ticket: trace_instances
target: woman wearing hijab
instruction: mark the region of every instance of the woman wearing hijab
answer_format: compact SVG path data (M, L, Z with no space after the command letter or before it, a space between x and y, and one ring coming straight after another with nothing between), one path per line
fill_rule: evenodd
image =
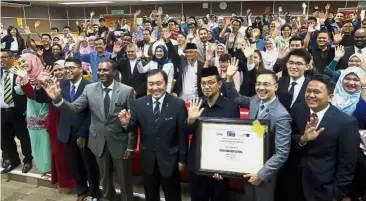
M22 54L22 50L25 49L25 44L24 40L20 34L18 30L18 29L13 26L9 26L7 30L7 35L1 39L1 41L2 45L4 42L4 48L9 50L13 52L13 53L17 55L21 55Z
M218 71L220 72L220 61L219 63L220 56L225 55L223 54L227 53L227 49L225 45L223 43L219 43L216 47L215 49L215 53L213 58L213 62L214 66L218 67Z
M349 67L346 69L341 71L340 76L337 82L334 93L334 97L332 101L332 104L345 113L352 117L357 107L357 103L360 101L361 89L361 78L366 75L366 72L362 69L358 67Z
M172 85L174 77L174 67L173 63L169 61L168 55L168 51L165 45L160 45L156 46L152 60L147 64L143 67L141 61L138 66L138 71L141 73L145 73L151 70L155 69L159 69L165 71L168 76L168 80L167 91L169 93L171 93L172 89Z
M71 175L71 172L69 167L69 163L65 154L66 152L65 145L58 140L59 111L56 109L52 103L47 104L49 101L40 100L39 97L35 97L34 85L30 82L24 82L24 78L28 76L23 74L22 83L22 90L28 98L28 103L30 100L38 104L48 106L48 110L49 112L45 121L46 129L47 133L49 134L49 138L51 146L51 183L55 185L57 182L60 188L75 188L76 184ZM59 60L54 64L53 71L53 75L59 80L63 80L65 75L64 70L64 66L65 60ZM43 74L45 73L49 71L46 71L41 73ZM36 84L38 85L38 80ZM41 77L42 75L38 76Z
M278 52L277 50L275 41L271 38L267 38L265 41L265 51L261 51L263 61L264 65L264 68L268 70L273 70L273 67L278 57Z
M40 173L44 175L51 171L51 160L50 141L49 136L46 129L46 121L49 112L47 104L39 103L29 98L28 97L27 104L27 111L26 115L27 119L27 127L29 132L31 143L32 151L36 167ZM38 77L44 67L41 61L36 55L28 54L23 54L18 60L20 67L26 71L26 75L15 72L18 76L17 81L18 85L14 87L16 93L20 95L25 95L21 87L28 83L33 86L38 85Z
M335 48L335 54L334 58L330 64L325 68L324 72L331 77L336 81L339 79L341 72L341 70L335 70L338 63L340 59L344 56L345 52L344 48L343 46L339 46ZM365 59L364 55L358 54L357 53L350 56L348 62L348 67L358 67L364 69L366 72L366 66Z

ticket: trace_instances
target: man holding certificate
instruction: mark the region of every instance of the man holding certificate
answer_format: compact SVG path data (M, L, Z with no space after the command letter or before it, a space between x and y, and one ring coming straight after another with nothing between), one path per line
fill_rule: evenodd
M270 201L274 200L274 193L277 174L279 170L286 161L290 152L291 142L291 118L285 107L280 103L275 94L278 88L277 77L274 72L265 70L258 75L255 85L257 95L250 98L238 94L233 83L233 76L237 70L237 62L233 59L227 70L227 78L225 85L227 92L227 97L244 107L249 108L249 119L253 119L270 120L270 132L268 134L271 140L272 140L271 145L275 149L270 151L274 154L270 158L259 171L244 175L249 181L244 185L246 201ZM215 178L222 179L221 175L215 175Z
M191 197L191 201L229 201L229 181L227 178L222 180L215 180L212 176L196 175L196 147L198 146L196 133L198 124L196 120L200 117L232 118L239 118L240 116L238 105L231 100L226 99L220 95L220 90L222 83L221 78L216 67L208 67L201 70L202 77L200 82L205 99L201 100L196 99L190 102L190 107L188 113L188 124L186 132L193 135L188 155L188 161L187 168L190 173L189 177ZM213 137L215 137L213 133Z

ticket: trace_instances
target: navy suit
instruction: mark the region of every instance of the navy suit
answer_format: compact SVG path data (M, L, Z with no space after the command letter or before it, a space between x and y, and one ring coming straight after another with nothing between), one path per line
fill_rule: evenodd
M90 191L92 197L99 197L99 169L94 155L88 147L87 145L83 148L79 148L77 145L77 139L81 137L88 139L89 135L90 117L90 111L87 109L79 113L71 113L64 110L60 110L60 118L58 132L58 138L62 143L66 144L66 152L72 175L77 184L76 190L78 195L86 194ZM70 96L71 88L71 81L62 81L60 84L62 98L70 102L72 102L78 98L83 92L86 85L90 83L88 80L82 79L78 87L73 100L72 101ZM49 102L51 101L43 89L39 90L36 90L36 100L40 102Z

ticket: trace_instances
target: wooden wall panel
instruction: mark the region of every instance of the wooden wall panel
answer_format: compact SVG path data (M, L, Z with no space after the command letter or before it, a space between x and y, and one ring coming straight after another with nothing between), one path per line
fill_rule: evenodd
M234 12L238 15L241 15L241 2L227 2L227 8L224 10L220 9L219 4L221 3L219 2L212 2L212 14L215 14L217 16L221 15L226 16L230 16L232 12ZM243 16L245 12L243 9Z
M58 7L54 6L50 6L49 8L50 18L53 19L67 19L67 11L66 6Z
M71 28L71 32L78 32L78 29L76 24L76 20L69 20L69 25ZM83 21L79 21L80 24L85 22Z
M17 28L20 33L24 33L24 31L20 28L22 27L17 26L17 22L16 18L2 18L1 21L2 24L3 22L4 30L8 30L6 29L10 26L15 26ZM23 18L23 25L25 25L25 21Z
M37 21L40 21L39 31L42 33L46 33L47 32L48 34L50 27L50 25L49 20L44 20L40 19ZM34 25L37 20L35 19L27 19L26 22L27 20L27 24L29 27L31 32L34 33L35 31Z
M81 19L90 18L90 14L88 13L84 13L84 7L67 7L69 19Z
M22 8L9 7L1 6L1 17L22 17L22 18L24 17L24 13Z
M102 16L100 15L105 15L107 12L107 7L103 6L105 7L85 7L85 13L88 18L90 18L90 12L94 11L95 13L94 17L92 18L97 19L98 19Z
M284 12L289 11L293 15L302 15L303 8L302 7L302 1L275 1L275 14L278 15L278 7L281 6L283 11L282 10L282 14L283 16Z
M190 16L205 16L210 13L210 3L208 3L208 7L207 9L203 8L203 2L199 2L201 3L183 3L183 9L184 15L185 13L187 17Z
M48 6L40 5L31 5L33 6L24 7L27 19L28 18L41 18L48 19L49 17L48 10Z
M162 7L164 13L170 15L168 16L176 17L180 17L182 13L182 4L180 3L173 3L171 4L158 4L157 3L156 8Z
M149 16L151 14L152 10L156 9L154 4L148 4L146 5L132 5L131 8L131 14L134 14L137 10L141 10L140 18L141 17L145 15Z
M314 6L318 6L320 11L326 12L325 11L325 7L327 3L330 3L331 7L330 6L330 11L335 12L337 12L338 8L344 8L345 6L345 1L315 1L310 1L309 6L309 15L313 13L314 11Z

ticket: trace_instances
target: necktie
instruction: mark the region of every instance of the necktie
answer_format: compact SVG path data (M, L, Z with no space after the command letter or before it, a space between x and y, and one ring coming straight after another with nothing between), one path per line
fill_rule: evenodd
M357 53L362 54L363 53L361 49L360 48L357 52Z
M155 101L155 105L153 113L154 113L154 120L156 123L159 119L160 115L160 106L159 108L160 102L159 101Z
M13 103L12 91L11 87L11 83L10 78L9 71L5 71L4 86L4 103L8 104L9 106L12 102Z
M70 93L71 102L72 101L74 101L75 93L76 88L75 85L72 85L72 89Z
M264 104L261 104L259 107L258 111L257 112L257 116L256 114L255 119L260 119L261 115L263 112L265 107Z
M109 91L111 91L111 89L107 88L102 89L105 91L104 104L105 115L106 119L109 113L110 104L110 100Z
M203 58L205 61L206 57L206 44L203 44Z
M316 113L312 113L311 116L311 118L317 118L318 117Z
M292 82L291 85L291 86L289 90L289 94L291 94L291 97L294 93L294 90L295 86L297 83L296 82Z

